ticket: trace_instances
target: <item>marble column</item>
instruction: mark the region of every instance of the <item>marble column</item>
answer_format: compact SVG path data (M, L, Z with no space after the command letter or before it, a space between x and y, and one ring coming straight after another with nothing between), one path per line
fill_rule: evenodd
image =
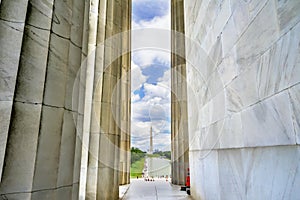
M126 78L125 84L119 88L114 97L114 88L124 71L124 75L130 68L130 53L121 57L122 48L127 48L127 54L130 47L130 35L118 38L115 43L104 45L105 40L125 30L130 30L130 1L126 1L72 0L67 1L49 0L10 1L2 0L0 6L0 42L1 46L0 55L0 115L0 137L1 141L0 150L0 170L1 174L0 191L1 197L11 199L116 199L118 195L121 136L120 124L124 123L127 131L130 124L130 78ZM123 148L128 148L129 137L126 133ZM127 153L124 158L125 169L129 162ZM120 99L124 93L125 103Z
M185 41L185 38L181 36L184 35L184 4L183 0L172 0L171 3L171 23L172 33L171 37L172 43L171 65L172 73L172 85L171 83L172 91L171 103L172 105L171 113L172 119L171 129L172 135L172 181L174 184L185 185L186 173L189 165L188 148L188 135L187 112L187 97L186 92L187 88L186 81Z
M1 63L1 69L9 69L19 71L16 77L16 84L14 87L15 91L10 91L13 98L13 110L10 125L8 141L5 157L5 166L3 169L2 179L0 187L1 194L7 198L26 199L30 199L32 194L29 192L33 190L33 180L35 169L35 163L37 154L38 140L40 127L42 120L42 114L44 94L44 87L46 72L52 14L52 1L42 2L29 1L25 8L24 2L8 2L3 1L1 5L1 14L12 14L19 19L9 19L4 23L15 22L19 25L24 24L24 33L20 28L14 27L14 23L10 25L8 23L0 32L5 33L5 27L23 34L18 43L18 38L10 38L13 34L1 37L3 41L14 43L11 47L7 46L6 53L8 53L7 58L15 57L14 63ZM12 79L8 76L4 77L8 84ZM25 22L24 14L27 14ZM0 56L6 56L2 52ZM27 9L32 11L26 13ZM21 55L19 60L17 54ZM5 19L5 15L0 17ZM10 59L0 59L5 61ZM14 46L19 44L20 47ZM24 19L21 23L21 18Z
M0 62L1 66L0 75L0 121L1 119L0 128L0 175L2 174L3 170L4 161L8 135L9 131L10 121L12 112L13 102L14 95L20 58L23 37L24 33L25 21L27 10L28 0L24 1L15 1L3 0L0 5L0 43L1 47L0 52Z
M121 185L128 184L130 179L130 132L130 102L131 91L130 82L130 57L131 56L130 52L122 55L121 60L122 69L121 74L121 81L118 82L122 89L121 92L121 114L120 112L121 120L121 141L120 152L121 150L120 157L120 174L119 181ZM130 48L130 37L131 21L128 19L131 14L130 4L128 0L122 0L123 13L122 24L122 33L124 34L122 42L122 49L126 51Z

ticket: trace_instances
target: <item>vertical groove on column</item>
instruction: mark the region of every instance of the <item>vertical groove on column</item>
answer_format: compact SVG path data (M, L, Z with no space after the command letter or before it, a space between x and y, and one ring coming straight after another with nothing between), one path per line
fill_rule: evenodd
M64 104L68 98L67 85L69 70L68 59L69 61L70 39L71 16L72 14L72 1L67 2L55 1L54 6L51 28L50 43L48 57L46 77L44 87L44 91L42 111L42 119L40 123L40 129L38 141L38 145L34 176L33 189L35 191L32 195L32 199L56 199L62 196L68 196L66 191L64 195L59 194L60 190L56 188L64 186L66 185L62 183L60 175L62 168L62 151L66 150L67 147L64 140L65 134L69 134L66 129L68 118L66 108L69 107ZM63 157L63 161L67 161L67 159Z
M129 184L130 182L130 176L131 156L131 43L132 17L132 0L128 0L128 10L127 14L129 23L128 24L128 34L127 36L128 40L128 44L127 48L128 54L127 67L128 65L127 76L127 92L128 96L127 109L128 116L127 117L128 121L127 128L127 134L128 140L127 147L128 151L127 162L127 173L128 171L127 178L127 182L125 183Z
M97 45L96 52L96 57L94 81L94 89L93 102L92 119L90 140L89 153L89 159L87 177L87 186L86 199L92 199L97 200L97 187L98 181L102 181L98 177L99 150L99 145L101 126L100 122L102 93L103 81L104 47L105 33L106 8L107 1L105 0L100 2L98 13L98 22L96 44Z
M91 123L93 100L94 82L95 66L96 50L97 32L98 18L99 0L91 0L90 2L88 24L88 30L87 53L87 62L85 88L84 110L83 123L83 143L81 165L81 171L80 194L84 197L86 196L87 178L87 174L89 150L90 140L89 142L91 127Z
M65 108L68 109L64 111L62 131L61 142L58 171L57 185L56 198L59 199L78 199L78 194L76 195L77 197L75 198L73 193L75 187L75 191L78 191L78 187L79 183L78 176L75 176L74 171L74 163L77 158L77 145L78 135L76 131L76 121L78 117L78 97L79 89L77 85L74 85L78 71L80 70L81 57L82 43L82 28L83 18L84 2L80 0L73 0L72 5L68 8L73 10L70 17L71 24L70 29L69 54L68 52L68 64L66 80L66 87Z
M74 149L72 157L73 157L73 163L69 163L69 169L72 173L72 178L71 199L73 200L77 200L79 196L79 181L80 169L79 164L80 166L81 148L81 140L80 127L79 122L81 117L80 116L79 108L80 100L80 92L81 86L80 81L81 63L82 59L81 55L82 51L83 29L84 14L85 6L84 1L80 0L74 0L72 12L72 24L71 28L70 37L71 42L70 47L75 50L69 52L69 65L71 65L74 71L75 79L72 88L68 88L72 90L72 98L71 106L72 110L75 109L72 118L75 125L74 140L73 139L74 145Z
M17 77L23 37L24 32L25 20L27 12L28 0L22 1L20 0L16 1L6 0L2 0L0 7L0 47L1 45L0 54L0 121L0 139L1 143L0 148L0 181L2 178L2 173L4 169L5 156L7 147L9 129L11 122L12 109Z
M83 124L84 112L85 92L86 72L88 41L88 31L89 17L90 1L84 1L84 8L82 26L82 36L81 40L82 44L81 55L81 61L82 59L80 70L78 76L79 80L78 87L78 106L77 127L77 131L76 148L74 166L74 178L73 182L79 182L77 186L73 184L72 195L72 199L77 199L84 200L85 198L86 171L84 169L85 163L85 159L81 158L84 152L86 147L83 140Z
M78 168L79 166L79 186L78 197L80 200L84 200L86 196L86 188L87 160L87 156L88 146L87 142L88 138L88 134L84 133L84 127L85 109L86 93L87 65L89 41L89 26L90 6L90 1L85 1L84 19L83 24L82 48L82 65L80 75L80 85L83 87L80 87L79 96L79 118L78 118L80 138L81 139L80 144L80 162Z
M114 70L112 62L113 50L112 43L106 41L112 36L113 32L113 23L114 5L115 1L107 1L106 14L107 12L106 19L105 38L106 40L104 48L104 66L105 66L103 74L103 87L102 94L103 98L101 100L102 104L101 106L100 119L101 129L99 145L99 157L98 176L98 180L97 187L97 199L112 199L114 183L114 161L115 157L114 140L114 129L112 112L111 107L112 95L112 91L116 77L112 77L112 71Z
M117 199L119 195L119 184L120 154L121 132L121 104L120 106L121 98L121 92L122 88L121 77L122 65L121 61L122 35L121 36L122 28L122 0L116 0L115 2L113 14L113 34L112 36L116 38L116 46L114 46L113 55L114 61L114 65L112 66L115 70L116 81L115 81L113 89L112 102L112 107L114 115L114 119L113 122L115 131L114 146L115 151L114 166L114 175L113 194L112 198Z
M120 112L121 118L121 142L120 151L121 149L120 158L120 175L119 177L120 185L128 184L129 182L128 176L130 168L128 168L129 162L128 164L128 159L130 151L130 140L130 134L129 130L130 122L128 107L130 106L128 104L130 92L128 89L130 89L130 85L128 82L130 77L128 77L130 72L129 67L130 63L128 62L130 59L130 53L126 51L128 48L130 42L129 37L130 24L129 1L127 0L122 0L122 52L125 53L121 58L121 79L120 84L122 89L121 92L121 114Z

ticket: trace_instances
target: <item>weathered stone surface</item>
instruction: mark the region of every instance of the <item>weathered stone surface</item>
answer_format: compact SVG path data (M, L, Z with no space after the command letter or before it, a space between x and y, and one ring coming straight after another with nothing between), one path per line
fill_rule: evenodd
M59 162L58 170L57 187L64 187L69 186L73 184L73 170L69 170L73 168L74 164L75 149L76 139L75 114L75 113L68 111L64 111L63 119L63 123L61 136Z
M11 118L12 102L10 101L0 101L0 160L0 173L1 171L0 175L2 176L2 172L5 156L6 147L8 135L9 127L10 122Z
M48 60L47 75L45 82L45 92L44 103L48 105L56 106L60 107L64 107L65 103L66 85L67 80L68 58L69 40L64 39L59 37L54 34L51 34L50 45L50 51Z
M62 187L57 189L56 192L56 199L73 199L72 196L72 186L68 186L66 187Z
M207 151L190 151L190 182L192 187L191 192L192 196L196 199L204 198L205 199L220 199L220 189L221 191L219 180L219 171L218 156L218 152L209 150Z
M289 89L289 93L291 108L292 115L291 116L293 123L293 129L295 133L296 137L296 140L297 144L300 144L300 109L299 105L300 99L300 84L297 85Z
M61 37L66 38L70 38L70 33L72 14L72 1L54 1L54 10L53 8L54 15L52 27L53 32Z
M297 171L299 167L299 159L294 159L299 157L299 147L293 146L283 146L279 147L273 147L252 149L219 151L218 157L219 157L219 169L219 173L220 183L228 187L222 187L221 196L227 199L248 199L257 198L257 191L259 191L259 198L264 199L293 199L299 192L295 191L295 187L299 186L299 174ZM282 183L286 183L283 188ZM230 151L230 155L226 152Z
M30 1L27 8L30 13L28 16L28 21L30 26L38 27L39 28L43 29L50 30L51 24L53 4L54 0L41 0L43 1L37 0L30 0Z
M235 114L233 114L226 117L224 121L222 121L221 130L217 130L219 131L220 138L219 136L220 147L221 149L226 148L236 148L243 147L244 145L244 139L242 121L241 114L239 113Z
M81 49L73 44L71 42L70 45L69 53L68 58L69 56L68 65L66 79L66 87L65 104L65 108L70 109L68 110L78 111L78 104L79 86L76 81L79 81L80 76L81 58Z
M299 192L295 190L300 185L298 172L299 164L299 159L294 159L299 157L299 147L293 146L283 146L279 147L236 149L212 151L191 152L191 185L198 189L193 190L192 194L195 198L218 199L250 199L257 198L257 191L259 191L259 199L283 199L281 198L291 199L295 198ZM282 182L287 183L283 188Z
M27 10L28 0L18 0L14 1L4 0L1 2L1 6L0 10L1 10L0 14L0 18L5 20L7 21L20 23L24 23L25 21Z
M259 12L251 24L247 28L240 38L237 44L237 58L240 62L247 61L248 59L252 60L256 56L257 56L269 48L270 45L278 39L280 33L278 29L277 17L275 7L275 1L272 0L267 2L266 6Z
M295 0L293 1L288 2L286 1L277 1L277 12L279 24L280 29L284 31L289 31L287 30L294 26L294 24L299 23L300 18L299 16L300 6L300 2Z
M233 112L239 112L249 106L259 101L257 88L258 88L257 84L258 84L256 80L257 72L256 68L257 62L254 62L251 68L238 76L226 87L227 107L228 111Z
M0 42L1 46L0 53L0 62L1 66L0 73L0 100L12 100L14 93L19 61L21 49L21 45L23 33L24 24L20 23L11 23L6 21L0 20L0 35L1 33Z
M32 198L32 194L30 193L21 193L17 194L12 194L0 195L4 198L11 199L18 199L31 200Z
M294 144L296 143L295 136L293 129L290 106L286 104L289 103L289 98L287 92L283 92L279 94L274 96L267 100L250 107L241 113L242 117L243 131L244 132L245 146L262 146L279 145Z
M12 119L10 127L9 139L7 145L4 170L0 187L0 193L3 194L9 193L28 192L32 191L32 181L34 174L34 170L37 147L38 137L40 122L41 105L28 104L15 102L12 113Z
M26 26L24 31L25 35L23 39L21 59L19 68L18 72L17 87L15 98L18 101L34 103L42 103L44 89L44 85L46 69L48 53L48 47L50 31L41 30L30 26Z
M45 199L47 200L54 199L56 198L55 193L55 192L54 188L50 188L52 189L37 191L32 193L31 198L32 200Z
M35 166L35 170L33 188L35 190L43 190L51 188L56 188L57 184L58 172L59 168L58 167L60 156L61 132L63 124L63 120L64 110L61 108L56 108L45 106L43 106L42 115L41 128L39 136L39 142L36 159Z

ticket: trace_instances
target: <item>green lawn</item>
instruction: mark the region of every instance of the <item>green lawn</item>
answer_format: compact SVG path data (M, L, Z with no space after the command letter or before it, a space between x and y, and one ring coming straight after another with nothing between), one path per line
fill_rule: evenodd
M132 178L136 178L138 176L140 178L142 177L142 173L144 166L145 158L143 158L131 164L130 175Z
M154 157L160 157L160 155L156 154L147 154L147 157L153 158Z

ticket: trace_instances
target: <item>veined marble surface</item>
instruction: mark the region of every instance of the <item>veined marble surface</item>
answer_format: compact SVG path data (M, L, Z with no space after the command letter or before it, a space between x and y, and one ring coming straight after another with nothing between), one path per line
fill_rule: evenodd
M222 1L199 1L185 0L185 27L186 37L198 44L202 49L196 52L193 44L187 42L187 72L190 152L191 186L192 195L197 199L299 199L300 176L299 172L300 162L299 146L300 122L299 114L300 101L300 1L294 0L289 1L261 0L246 1L242 0Z

